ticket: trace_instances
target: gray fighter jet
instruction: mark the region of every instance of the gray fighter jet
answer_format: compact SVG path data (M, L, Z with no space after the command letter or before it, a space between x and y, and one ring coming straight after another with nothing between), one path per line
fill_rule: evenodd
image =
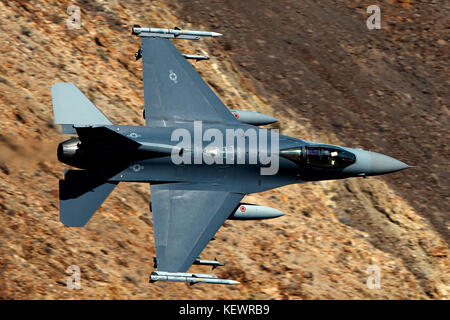
M146 126L113 125L73 83L57 83L51 88L55 123L61 125L63 133L76 135L58 146L57 154L59 161L82 170L66 170L64 180L60 180L60 220L68 227L83 227L119 182L144 182L150 184L156 256L154 260L156 269L150 276L150 282L159 281L199 282L233 284L238 282L219 278L213 275L186 273L192 264L208 265L214 268L223 265L216 260L201 260L199 255L227 219L267 219L284 215L279 210L240 202L245 195L264 191L286 185L321 180L371 176L394 172L410 167L404 163L385 155L369 151L307 141L278 134L276 130L270 130L258 127L278 120L264 114L239 110L229 110L202 79L187 60L208 60L205 56L181 54L172 43L171 39L197 40L203 36L221 36L217 33L174 29L142 28L134 25L131 33L141 38L142 46L136 54L136 59L142 58Z

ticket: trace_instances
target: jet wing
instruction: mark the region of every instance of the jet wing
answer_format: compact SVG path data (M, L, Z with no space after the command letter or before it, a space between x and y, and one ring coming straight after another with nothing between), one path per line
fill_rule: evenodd
M208 190L207 185L176 183L151 184L151 204L153 215L153 220L157 265L158 270L173 272L186 272L223 223L237 207L245 194Z
M148 37L143 37L141 52L143 60L143 74L146 126L171 126L175 122L190 122L196 120L220 123L237 121L227 108L176 48L169 39Z

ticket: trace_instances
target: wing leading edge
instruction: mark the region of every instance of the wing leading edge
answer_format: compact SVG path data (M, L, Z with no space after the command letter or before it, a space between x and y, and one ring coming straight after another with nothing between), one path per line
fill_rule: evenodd
M155 243L157 258L157 269L172 272L186 272L223 223L238 206L244 195L242 194L223 191L213 191L207 190L207 186L180 184L172 183L151 185L151 195Z

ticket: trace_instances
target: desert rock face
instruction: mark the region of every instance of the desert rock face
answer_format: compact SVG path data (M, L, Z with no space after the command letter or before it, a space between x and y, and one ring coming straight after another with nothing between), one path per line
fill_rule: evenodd
M448 36L445 31L448 7L439 2L382 1L382 29L367 31L366 22L368 1L282 1L275 4L268 1L158 1L146 2L145 8L136 1L2 1L0 7L0 187L0 298L9 299L312 299L449 299L448 140ZM289 186L245 197L244 201L276 208L288 214L277 219L264 221L227 221L202 253L202 258L220 260L227 265L212 272L218 276L241 281L239 286L189 285L177 283L148 283L148 275L153 269L154 246L149 187L145 184L121 183L84 228L67 228L58 219L58 180L62 178L64 166L56 160L56 145L66 138L53 123L50 88L55 81L74 82L114 123L143 125L142 63L133 58L141 40L130 35L131 24L146 26L187 28L222 32L224 37L196 42L178 41L176 46L184 53L209 55L212 60L193 64L228 107L261 112L278 118L281 133L305 139L362 148L387 154L420 168L375 178L320 182ZM81 29L68 30L66 24L70 4L81 7ZM67 267L78 265L81 271L81 289L67 289ZM368 289L369 266L378 266L381 273L381 289ZM210 271L206 267L194 266L189 270L205 273Z

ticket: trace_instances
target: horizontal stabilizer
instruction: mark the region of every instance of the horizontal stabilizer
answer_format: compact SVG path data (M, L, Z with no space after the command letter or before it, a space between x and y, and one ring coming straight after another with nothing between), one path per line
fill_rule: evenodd
M73 83L68 83L58 82L53 85L51 90L52 96L54 119L55 124L63 125L63 132L66 133L71 132L70 126L75 125L81 126L86 125L109 125L113 124L109 120Z
M66 226L73 227L81 227L85 225L115 187L118 182L108 182L97 176L91 176L89 172L82 170L68 170L65 176L65 180L60 180L59 188L60 186L60 219Z

